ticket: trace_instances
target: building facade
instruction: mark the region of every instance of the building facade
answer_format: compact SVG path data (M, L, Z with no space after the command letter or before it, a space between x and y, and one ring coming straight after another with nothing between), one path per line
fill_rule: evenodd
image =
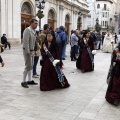
M33 0L0 0L0 35L2 36L3 33L6 33L8 40L12 43L20 43L21 41L21 37L23 29L25 29L25 27L29 26L29 22L31 18L35 16L36 11L35 6L35 1Z
M9 41L12 43L21 43L21 40L24 29L30 25L30 19L36 17L36 13L37 11L35 3L35 0L0 0L0 35L2 36L3 33L6 33ZM70 34L70 30L75 29L86 29L87 15L89 11L87 10L88 6L86 0L46 0L45 8L44 8L43 12L45 16L44 17L41 22L41 26L45 25L43 24L49 23L54 30L61 25L65 26L68 30L69 35ZM82 12L82 16L80 16L79 17L78 12Z
M115 16L116 12L117 0L88 0L89 4L93 5L89 7L93 8L92 9L90 13L91 13L91 17L89 14L90 18L89 16L89 21L88 26L94 30L95 24L96 26L96 20L98 19L99 21L99 25L101 25L101 32L107 32L107 30L110 30L111 32L115 32L116 28L115 25L116 27L116 20ZM91 20L91 24L90 22Z
M49 23L53 30L54 30L60 26L62 25L66 27L67 29L68 34L70 34L70 31L73 30L78 29L80 30L87 29L87 14L89 13L88 8L88 6L86 0L47 0L45 5L45 9L43 11L44 15L45 15L43 19L40 21L42 22L41 26L45 25L43 24ZM79 12L83 13L82 14L82 16L79 16ZM38 12L38 9L37 10Z

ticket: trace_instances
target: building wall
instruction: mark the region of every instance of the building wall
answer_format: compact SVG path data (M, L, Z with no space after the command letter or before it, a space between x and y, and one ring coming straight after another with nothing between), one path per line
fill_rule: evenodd
M99 23L102 27L103 28L102 31L107 31L107 24L111 30L111 27L115 27L115 22L116 24L115 20L115 16L114 16L116 12L116 10L117 2L113 0L113 4L109 3L111 2L105 1L104 2L102 1L88 0L90 6L89 9L91 8L91 11L90 15L91 13L91 18L89 18L89 21L91 21L91 27L94 27L96 23L96 19L98 18L99 19ZM108 5L107 6L107 10L104 10L104 4ZM98 10L97 6L99 3L100 7ZM110 19L110 18L112 18L111 22ZM107 12L107 17L106 15ZM104 18L103 16L104 13ZM104 20L104 25L103 23ZM106 26L105 24L106 21ZM90 24L89 22L88 24Z
M21 8L23 3L25 2L29 2L31 5L32 8L33 6L33 15L35 15L35 1L33 0L18 0L20 1L14 0L2 0L0 1L1 3L0 9L1 7L0 16L0 35L2 36L3 33L6 33L8 40L12 43L20 43L21 41Z
M85 15L83 16L82 17L82 22L83 22L81 30L82 29L87 29L87 25L85 24L84 26L85 20L86 22L87 17L86 17L89 11L88 10L88 6L86 1L81 0L77 1L79 0L47 0L45 6L45 10L44 8L43 12L45 16L41 21L42 25L41 23L41 26L44 27L42 26L48 22L48 16L49 10L53 9L52 10L54 11L55 15L55 28L57 28L61 25L65 26L65 16L68 14L70 18L70 29L73 30L71 29L76 29L77 27L77 22L79 15L78 17L78 12L80 11ZM36 13L38 10L39 9L36 9ZM39 28L40 27L36 28L39 29Z
M20 43L21 41L21 10L23 3L28 2L30 6L31 10L31 13L32 17L35 17L36 11L35 0L0 0L0 35L2 36L3 33L6 33L7 35L8 40L12 43ZM50 9L52 9L54 11L55 15L55 21L54 28L56 28L60 26L61 25L65 26L65 16L68 15L69 15L70 20L70 24L69 28L70 30L78 28L77 27L77 20L79 16L78 17L78 12L80 11L84 14L82 17L82 24L81 29L87 29L86 21L88 12L87 7L88 9L88 6L86 0L46 0L45 8L43 11L43 12L45 16L42 20L41 23L42 23L41 27L42 26L47 23L48 23L48 14ZM37 30L39 28L38 26Z

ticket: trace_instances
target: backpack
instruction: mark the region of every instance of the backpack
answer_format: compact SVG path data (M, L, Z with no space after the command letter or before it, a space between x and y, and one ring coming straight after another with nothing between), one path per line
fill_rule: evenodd
M61 34L56 33L56 43L58 44L62 41L60 35Z

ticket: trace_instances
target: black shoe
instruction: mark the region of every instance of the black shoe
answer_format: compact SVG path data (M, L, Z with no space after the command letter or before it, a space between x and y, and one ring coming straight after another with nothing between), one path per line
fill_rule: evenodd
M36 83L32 80L33 81L27 81L27 84L30 85L38 85L38 83Z
M22 82L21 85L21 86L25 88L29 88L26 82Z
M64 58L62 58L62 60L67 60Z

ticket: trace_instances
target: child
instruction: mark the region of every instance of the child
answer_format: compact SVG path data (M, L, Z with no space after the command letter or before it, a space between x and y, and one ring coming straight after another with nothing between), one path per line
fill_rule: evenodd
M66 88L70 86L65 76L63 76L64 80L64 86L62 86L62 85L59 81L57 72L56 71L55 66L52 65L54 64L50 61L50 57L54 56L52 57L55 59L60 59L59 54L58 47L57 47L54 35L54 32L49 32L47 35L47 37L45 41L42 46L41 53L41 54L43 58L43 62L41 71L40 80L40 90L43 91L47 91L52 90L56 88ZM46 53L46 52L43 46L47 46L46 47L50 53Z

